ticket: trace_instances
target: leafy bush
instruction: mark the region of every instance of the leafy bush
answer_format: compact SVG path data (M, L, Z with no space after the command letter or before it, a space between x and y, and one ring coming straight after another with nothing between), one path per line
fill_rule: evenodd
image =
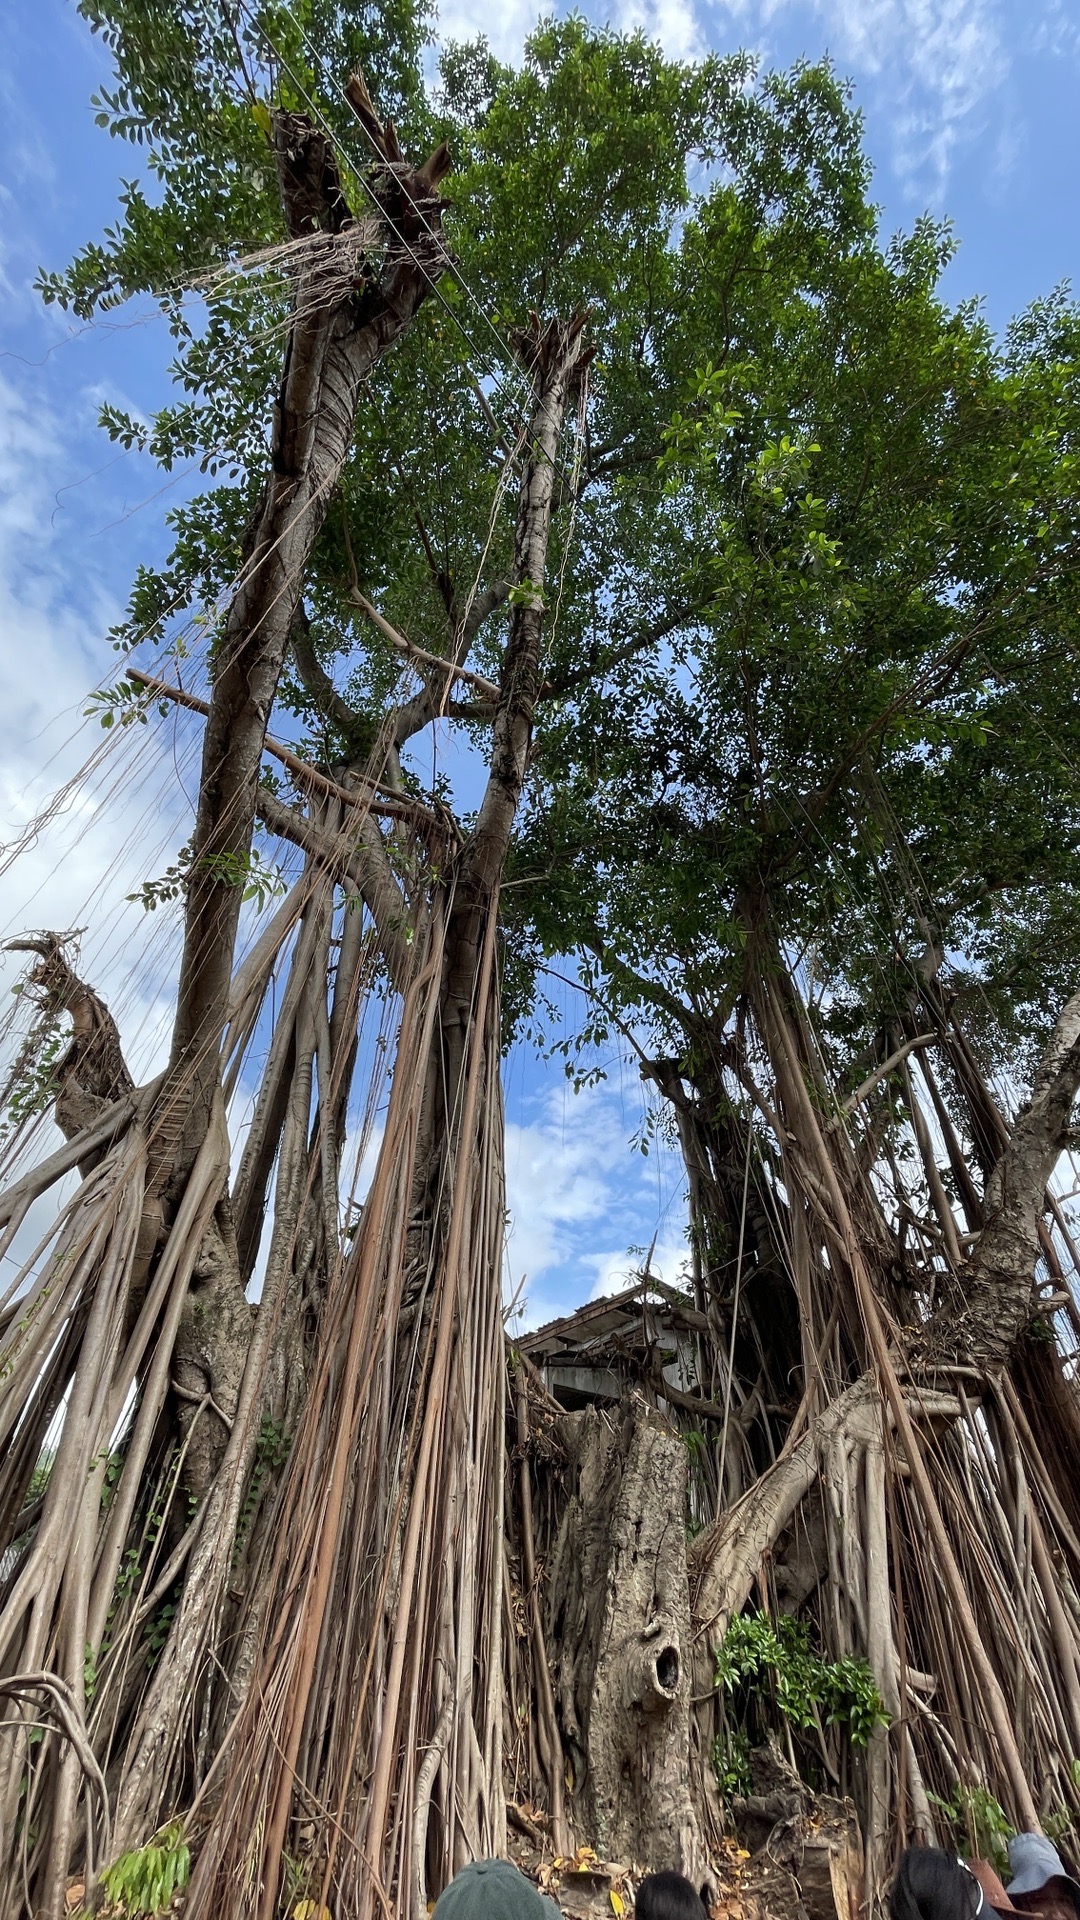
M181 1822L175 1822L159 1832L146 1846L123 1853L102 1877L107 1912L118 1916L118 1920L144 1920L168 1910L175 1894L184 1892L190 1876L190 1857Z
M864 1749L876 1727L889 1724L889 1718L867 1662L852 1658L829 1662L812 1649L806 1624L786 1614L775 1620L758 1611L734 1617L715 1656L715 1685L734 1703L738 1717L744 1718L755 1695L765 1695L789 1726L805 1732L824 1725L844 1725L852 1747ZM728 1796L746 1792L749 1785L749 1738L741 1727L713 1744L713 1761L721 1791Z
M752 1789L749 1734L742 1728L735 1728L726 1735L717 1735L712 1744L711 1757L720 1793L725 1800L747 1797Z
M999 1873L1007 1874L1009 1868L1007 1845L1013 1829L1003 1809L984 1786L958 1783L951 1798L946 1799L932 1792L927 1797L942 1814L950 1830L950 1836L957 1850L988 1860Z

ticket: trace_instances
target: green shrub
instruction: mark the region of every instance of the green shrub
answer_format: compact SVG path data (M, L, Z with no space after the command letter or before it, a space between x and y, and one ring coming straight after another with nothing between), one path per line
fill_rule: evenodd
M183 1836L182 1823L176 1821L159 1832L146 1846L123 1853L101 1878L107 1904L107 1911L125 1920L145 1920L168 1910L175 1894L184 1892L190 1876L190 1854Z
M889 1718L867 1662L852 1658L829 1661L812 1649L808 1627L792 1616L782 1615L775 1620L761 1610L734 1617L715 1656L715 1684L732 1703L737 1721L745 1717L755 1695L764 1695L790 1726L805 1733L823 1725L843 1725L853 1748L864 1748L876 1727L889 1725ZM739 1726L714 1742L712 1758L721 1790L728 1798L749 1790L749 1737Z

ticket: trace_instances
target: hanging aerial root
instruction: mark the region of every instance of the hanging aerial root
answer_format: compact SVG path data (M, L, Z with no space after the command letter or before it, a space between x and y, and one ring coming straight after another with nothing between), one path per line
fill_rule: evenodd
M491 1492L502 1484L500 1248L503 1200L499 1152L498 1044L491 927L476 988L464 1077L453 1101L456 1147L445 1159L422 1267L415 1234L406 1234L410 1194L417 1188L417 1120L440 1004L445 908L437 906L417 957L415 982L406 995L384 1137L354 1250L336 1278L271 1540L273 1571L263 1593L256 1677L220 1761L188 1906L193 1917L220 1912L226 1889L244 1886L254 1914L274 1914L282 1852L296 1858L298 1832L306 1835L305 1870L312 1897L349 1919L398 1902L410 1912L433 1871L444 1880L464 1849L494 1850L502 1844L501 1702L502 1509Z
M283 329L297 318L342 302L357 290L368 267L371 250L378 247L383 238L379 221L372 219L351 220L336 230L319 229L276 244L241 254L188 282L191 289L207 298L232 291L255 278L280 277L291 298L291 308L281 321Z

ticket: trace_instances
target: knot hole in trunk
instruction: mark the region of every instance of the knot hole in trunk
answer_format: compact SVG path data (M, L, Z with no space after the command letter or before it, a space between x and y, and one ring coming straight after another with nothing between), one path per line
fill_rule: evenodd
M681 1677L681 1661L679 1647L666 1640L654 1651L647 1652L644 1667L641 1701L646 1711L661 1711L670 1707L678 1696Z

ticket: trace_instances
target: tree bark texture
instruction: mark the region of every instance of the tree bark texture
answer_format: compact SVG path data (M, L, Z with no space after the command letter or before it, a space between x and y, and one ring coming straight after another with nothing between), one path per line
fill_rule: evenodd
M607 1859L697 1874L704 1864L701 1836L691 1797L688 1765L692 1658L686 1551L686 1447L680 1436L636 1395L615 1418L594 1409L563 1418L558 1432L568 1455L566 1508L550 1565L549 1632L557 1713L570 1771L577 1831Z
M271 465L241 575L221 634L206 728L192 854L168 1102L179 1110L170 1122L170 1185L185 1175L205 1126L218 1076L218 1055L227 1010L244 866L249 857L265 732L302 593L307 565L351 444L359 391L375 364L403 334L449 261L440 228L438 186L450 162L443 146L415 173L402 164L397 144L371 115L375 139L387 161L372 182L379 213L366 247L357 249L357 287L342 298L338 276L330 300L320 299L318 267L301 279L272 430ZM286 226L295 239L326 230L348 245L349 227L333 154L325 138L297 114L276 114L275 141Z

